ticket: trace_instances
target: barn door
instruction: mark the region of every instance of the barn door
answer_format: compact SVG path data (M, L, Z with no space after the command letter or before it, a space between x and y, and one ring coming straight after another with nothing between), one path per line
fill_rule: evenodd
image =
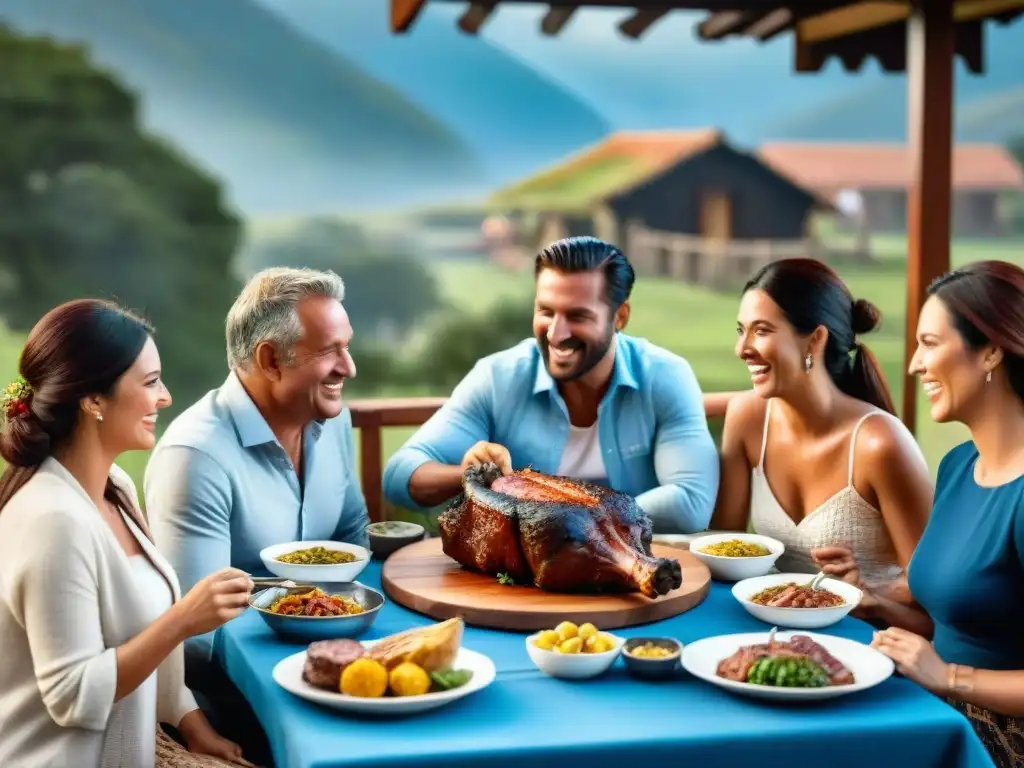
M701 205L701 236L706 239L721 241L727 241L732 238L731 229L731 207L730 200L727 195L720 193L707 193L702 196Z

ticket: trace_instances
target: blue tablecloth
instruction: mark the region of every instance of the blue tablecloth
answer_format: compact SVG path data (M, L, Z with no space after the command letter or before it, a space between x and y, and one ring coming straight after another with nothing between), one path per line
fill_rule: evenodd
M945 767L982 768L993 764L965 718L939 699L898 675L872 690L828 702L796 705L760 702L732 695L684 674L672 681L646 682L629 677L620 660L604 677L578 682L548 678L533 667L525 649L524 635L467 628L462 645L491 657L498 670L497 679L486 689L433 712L397 719L355 719L304 701L278 687L271 677L274 665L303 646L282 642L252 609L219 631L216 651L227 672L252 705L268 736L279 768L330 768L348 766L549 766L565 767L567 760L587 760L587 766L662 765L838 768L871 766L909 768ZM704 604L676 618L615 632L626 637L656 632L688 642L714 635L768 629L738 606L726 585L714 583ZM389 602L363 639L372 639L433 621ZM823 631L868 642L872 631L868 624L849 618ZM360 576L361 583L380 588L380 564L375 561Z

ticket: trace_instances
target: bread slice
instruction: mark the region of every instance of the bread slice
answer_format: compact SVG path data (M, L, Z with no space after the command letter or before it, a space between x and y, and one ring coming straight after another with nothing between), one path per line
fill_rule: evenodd
M464 621L457 617L436 624L408 630L384 638L368 649L365 655L380 662L389 670L404 662L415 663L428 672L440 671L451 667L461 646L464 629Z

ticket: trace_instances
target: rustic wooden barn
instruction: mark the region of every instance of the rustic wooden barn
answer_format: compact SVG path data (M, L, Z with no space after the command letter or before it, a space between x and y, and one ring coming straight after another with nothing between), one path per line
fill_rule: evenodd
M774 168L834 202L843 196L856 203L849 216L850 224L876 233L904 233L907 226L907 193L912 181L911 157L906 145L877 143L780 142L763 145L758 152L759 157ZM952 171L952 230L955 235L971 237L998 237L1010 234L1012 230L1008 206L999 205L1006 197L1024 193L1024 172L1006 148L997 144L958 144L953 150Z
M532 213L535 226L522 229L527 254L560 237L590 234L624 247L640 274L665 276L716 287L729 287L742 280L765 261L795 255L818 255L822 252L810 228L812 211L832 209L831 205L748 153L731 146L719 130L688 131L619 132L549 169L494 194L487 205L498 213L515 214L521 222Z

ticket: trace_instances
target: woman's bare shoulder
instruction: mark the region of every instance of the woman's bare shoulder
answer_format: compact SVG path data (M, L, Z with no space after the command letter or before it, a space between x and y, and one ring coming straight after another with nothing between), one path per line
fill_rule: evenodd
M750 391L737 395L730 400L726 413L725 422L727 427L745 434L752 432L760 435L763 428L767 410L767 400Z
M904 472L909 469L923 469L927 472L927 465L923 454L913 435L897 416L883 412L864 420L857 435L857 442L855 447L857 463L881 473Z

